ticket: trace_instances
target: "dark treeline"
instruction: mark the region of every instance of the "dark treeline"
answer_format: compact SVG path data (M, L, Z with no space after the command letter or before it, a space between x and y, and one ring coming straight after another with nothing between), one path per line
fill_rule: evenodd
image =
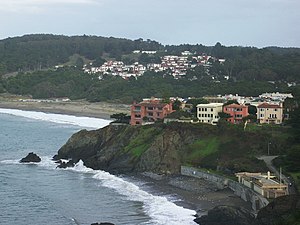
M74 99L85 98L91 101L116 100L127 102L151 96L161 97L166 96L182 96L182 97L232 93L255 96L263 92L286 91L297 93L299 86L288 88L287 83L299 83L300 79L299 73L300 69L300 48L284 48L272 47L260 49L252 47L242 47L238 46L226 47L218 43L214 46L194 45L170 45L164 46L155 41L139 39L135 40L89 36L75 36L71 37L59 35L43 34L37 34L5 39L0 42L0 92L8 92L16 94L29 94L36 98L61 97L69 97ZM103 80L98 79L99 74L95 75L84 74L80 69L83 64L83 60L99 65L109 59L122 60L126 63L131 63L137 60L144 64L152 62L159 63L161 55L178 55L187 50L198 55L205 54L226 59L225 63L221 64L212 60L209 73L201 66L189 70L186 76L177 80L167 74L148 72L138 79L132 78L125 80L119 77L111 77L105 76ZM76 63L77 67L66 67L55 70L53 66L67 63L75 54L77 58ZM132 54L132 50L154 50L158 53L154 55L140 54ZM18 76L1 76L13 72L18 72ZM228 76L229 80L225 80L224 76Z
M111 38L91 36L75 36L71 37L58 35L44 34L38 34L34 35L27 35L20 37L4 39L0 41L0 74L2 74L19 71L29 71L49 68L59 64L66 63L71 55L78 54L90 60L96 60L104 56L107 56L113 58L121 58L121 56L131 53L131 52L136 49L146 50L159 49L163 47L157 42L149 40L145 41L141 39L133 40L124 39L109 37Z
M228 47L224 46L219 43L213 46L205 46L200 44L192 45L188 44L178 45L170 45L164 46L157 42L149 39L145 40L141 39L133 40L109 37L111 38L92 36L68 36L45 34L36 34L34 35L26 35L21 37L9 38L0 41L0 75L13 72L18 72L33 71L50 68L56 65L68 62L70 56L77 54L88 60L98 62L102 62L106 59L112 59L123 60L129 63L137 59L129 57L133 50L154 50L158 51L157 56L149 56L142 54L138 59L142 63L155 62L159 62L159 56L175 54L178 55L183 51L187 50L193 53L211 55L220 58L225 58L227 62L222 66L215 68L215 73L224 76L230 76L233 80L244 81L251 81L255 80L268 81L280 80L283 81L299 81L300 61L300 48L286 48L272 47L260 49L253 47L248 47L234 46Z
M84 73L80 70L73 67L68 67L55 70L41 71L26 74L20 73L17 76L2 80L2 85L0 82L0 91L5 89L7 92L24 95L31 95L36 98L68 97L72 99L86 99L90 101L114 101L126 103L132 103L133 100L140 100L144 98L152 96L161 97L175 96L186 97L193 96L197 97L207 95L236 93L241 95L256 96L264 92L280 91L287 92L292 92L299 96L300 93L297 87L289 88L285 84L280 82L272 83L261 81L252 81L254 82L240 81L236 82L230 81L215 82L210 79L202 79L192 80L187 76L181 79L175 79L171 76L167 76L162 73L147 72L142 76L137 79L133 78L126 80L120 77L112 76L104 76L102 80L98 80L98 75L92 75Z

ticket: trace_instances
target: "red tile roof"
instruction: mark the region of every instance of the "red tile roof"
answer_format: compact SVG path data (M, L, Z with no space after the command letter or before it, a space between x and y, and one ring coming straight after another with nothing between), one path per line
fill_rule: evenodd
M224 106L224 107L229 108L246 108L247 106L236 104L235 103L228 105Z
M271 104L267 103L263 103L259 105L258 104L257 108L283 108L279 105Z

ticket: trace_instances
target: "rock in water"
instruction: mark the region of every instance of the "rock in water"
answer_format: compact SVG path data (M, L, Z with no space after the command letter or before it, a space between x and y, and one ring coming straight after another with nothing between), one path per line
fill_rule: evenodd
M21 163L36 162L40 162L41 160L41 158L36 154L32 152L30 153L25 157L20 160Z
M63 168L74 167L75 165L74 161L72 160L64 161L66 160L59 160L55 163L59 163L60 164L56 167L59 168Z

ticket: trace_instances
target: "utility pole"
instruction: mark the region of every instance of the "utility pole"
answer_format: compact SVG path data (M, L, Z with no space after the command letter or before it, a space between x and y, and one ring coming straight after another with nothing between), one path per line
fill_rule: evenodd
M268 155L270 155L270 148L271 142L268 142Z

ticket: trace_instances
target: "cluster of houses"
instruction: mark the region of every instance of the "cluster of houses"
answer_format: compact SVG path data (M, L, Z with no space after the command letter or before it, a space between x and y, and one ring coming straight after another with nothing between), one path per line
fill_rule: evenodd
M108 61L99 67L93 67L92 64L89 66L85 65L83 69L85 73L93 74L97 73L110 75L115 76L120 76L125 79L126 79L132 76L136 78L143 75L145 71L153 71L157 72L168 71L175 78L186 75L187 71L192 68L196 67L197 65L201 65L208 69L213 62L225 63L225 59L218 59L212 56L209 56L205 54L200 55L196 55L188 51L181 52L181 56L173 55L169 55L161 57L161 63L150 63L144 66L138 62L131 65L126 65L121 61ZM132 52L135 53L156 54L156 51L144 51L136 50Z
M94 74L99 73L103 75L121 76L122 78L126 79L132 76L135 77L141 76L146 71L146 67L141 64L137 62L131 65L126 65L121 61L108 61L99 67L89 67L91 68L84 67L84 71L85 73Z
M202 97L210 103L204 104L197 104L197 122L216 125L220 119L220 115L223 115L225 120L233 124L237 124L244 123L249 115L249 107L251 106L256 108L256 118L258 123L263 124L265 123L270 124L281 124L286 117L288 116L284 114L284 109L283 104L286 98L293 98L292 94L272 93L265 93L257 97L246 97L235 95L233 95ZM175 100L181 101L181 110L190 111L193 106L191 104L187 104L187 99L171 98L169 102L163 102L163 100L158 98L151 98L149 99L143 99L143 101L139 103L134 102L131 107L131 118L130 125L140 125L158 120L158 119L167 121L190 122L195 121L193 120L179 119L181 118L171 119L165 118L174 111L172 104ZM228 101L234 101L235 103L228 104Z
M224 119L233 124L238 124L244 122L243 119L249 115L248 109L249 103L253 106L256 106L257 112L256 114L258 123L277 124L281 124L284 118L283 109L283 103L286 98L293 98L292 94L284 94L276 92L278 93L265 93L256 98L250 97L244 97L236 95L215 96L203 97L211 103L197 105L197 122L210 124L214 125L217 124L220 118L220 113L228 115ZM176 118L176 120L170 119L169 115L175 111L173 108L173 104L176 100L181 102L181 110L189 110L193 107L185 102L186 100L178 98L170 98L170 101L152 97L153 98L144 99L140 103L134 102L131 106L131 116L130 125L142 125L152 123L158 120L164 120L164 122L176 121L181 122L193 122L193 120ZM281 178L279 180L269 172L267 174L259 173L240 172L235 174L238 179L238 182L246 186L266 198L276 198L280 196L288 195L288 185L282 183ZM227 104L225 103L229 101L234 101L237 103Z

